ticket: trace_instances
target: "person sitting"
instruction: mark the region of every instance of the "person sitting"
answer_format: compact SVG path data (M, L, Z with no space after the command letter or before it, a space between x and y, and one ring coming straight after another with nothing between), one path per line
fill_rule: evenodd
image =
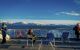
M36 37L33 33L32 29L29 29L27 33L27 36L29 40L30 38L33 42L34 43L35 43Z

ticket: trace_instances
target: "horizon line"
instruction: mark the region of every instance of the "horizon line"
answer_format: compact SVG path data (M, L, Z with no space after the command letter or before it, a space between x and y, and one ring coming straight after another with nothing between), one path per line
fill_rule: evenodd
M14 20L16 19L12 20L11 19L9 20L4 20L0 21L1 22L14 23L21 22L25 24L29 23L42 24L75 24L80 23L80 21L78 20L33 20L29 19L25 20L21 19L23 20Z

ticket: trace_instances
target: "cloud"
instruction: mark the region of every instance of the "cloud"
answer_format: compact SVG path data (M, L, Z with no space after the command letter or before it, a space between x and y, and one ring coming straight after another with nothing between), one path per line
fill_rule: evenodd
M58 15L67 15L76 16L80 16L80 13L74 12L76 11L73 11L69 12L60 12L55 14Z
M77 4L80 4L80 0L75 0L73 1Z

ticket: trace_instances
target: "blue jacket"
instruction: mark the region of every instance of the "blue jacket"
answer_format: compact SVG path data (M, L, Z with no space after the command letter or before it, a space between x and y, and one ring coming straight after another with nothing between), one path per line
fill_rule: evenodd
M7 30L6 28L2 28L2 36L6 36Z

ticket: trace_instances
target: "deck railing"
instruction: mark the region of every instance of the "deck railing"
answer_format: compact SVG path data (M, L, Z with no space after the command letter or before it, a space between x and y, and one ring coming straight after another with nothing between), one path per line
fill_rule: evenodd
M0 47L1 45L20 46L20 48L28 47L29 49L31 48L36 50L44 50L45 48L46 50L50 49L50 50L52 50L52 49L50 45L42 45L43 47L42 47L43 49L39 49L40 46L38 45L41 44L41 42L42 41L41 38L46 38L46 36L45 35L49 32L51 31L53 34L56 34L55 36L55 41L52 41L52 44L51 45L53 45L54 48L73 48L73 50L77 48L77 49L80 49L80 45L79 44L80 44L80 41L75 41L75 40L74 41L69 40L64 43L62 40L57 39L56 37L61 36L62 34L59 34L59 33L61 33L66 31L66 32L69 32L69 36L70 34L74 34L74 31L70 29L68 30L68 29L65 29L65 30L64 29L53 29L53 30L49 30L49 29L33 29L33 32L34 34L41 34L41 35L37 35L38 38L40 38L40 39L38 39L36 40L36 43L33 44L32 42L32 40L27 39L27 31L28 29L8 29L8 34L11 36L13 35L13 37L11 37L12 38L11 41L8 44L0 44ZM21 33L23 34L23 36L19 38L17 37L17 34L16 35L17 31L21 31ZM53 42L55 42L55 47ZM26 38L23 38L23 37L26 37ZM38 30L39 32L37 32ZM43 31L42 33L41 31ZM11 33L13 33L12 35ZM58 33L59 35L57 35ZM43 33L45 33L43 34ZM57 31L58 31L58 32ZM41 36L42 35L42 36ZM43 35L44 35L44 36ZM75 45L76 44L76 45ZM56 50L56 49L55 50Z

